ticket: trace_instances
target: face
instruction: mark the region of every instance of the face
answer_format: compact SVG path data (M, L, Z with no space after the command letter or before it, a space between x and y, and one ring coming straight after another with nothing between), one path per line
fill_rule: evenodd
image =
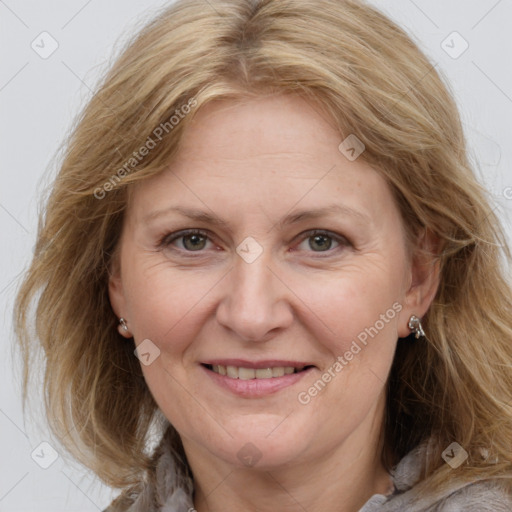
M414 283L414 272L406 249L402 219L386 181L360 157L351 162L337 149L343 138L311 105L298 97L278 96L235 102L213 102L201 108L185 136L178 156L163 173L139 183L132 191L121 238L119 265L110 282L110 296L115 313L127 320L129 332L145 354L142 367L147 384L163 413L179 432L186 447L240 466L246 455L257 457L259 466L270 468L318 458L342 445L348 438L363 440L382 419L385 386L398 336L406 336L409 314L423 315Z

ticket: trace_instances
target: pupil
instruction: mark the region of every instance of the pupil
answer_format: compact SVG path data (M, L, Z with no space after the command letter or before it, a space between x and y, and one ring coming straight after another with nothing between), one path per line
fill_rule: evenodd
M204 244L204 238L202 235L196 234L192 234L184 237L184 245L187 249L194 250L200 249L203 248ZM192 242L190 243L192 244L188 243L187 242Z
M331 246L332 242L330 238L324 235L316 235L312 237L314 242L312 243L317 244L317 248L321 250L328 250ZM310 240L310 248L315 249L312 244Z

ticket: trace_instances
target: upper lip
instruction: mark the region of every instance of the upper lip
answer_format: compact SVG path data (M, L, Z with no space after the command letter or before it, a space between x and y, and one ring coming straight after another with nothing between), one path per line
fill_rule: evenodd
M277 359L257 361L249 361L241 359L210 359L212 360L203 361L202 364L207 365L214 365L231 366L255 369L265 369L271 367L287 367L302 368L308 366L313 366L311 363L302 361L277 360Z

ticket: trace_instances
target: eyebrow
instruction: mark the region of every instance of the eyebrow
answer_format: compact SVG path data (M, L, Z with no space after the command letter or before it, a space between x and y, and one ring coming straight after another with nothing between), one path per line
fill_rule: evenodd
M273 225L281 229L285 227L302 221L315 219L334 214L338 214L352 218L362 223L371 224L372 220L367 214L344 205L338 204L333 204L328 206L316 209L311 209L293 212L288 214ZM194 221L208 223L215 226L224 227L228 227L230 223L213 213L209 213L199 209L180 206L175 206L151 212L142 219L146 222L171 213L177 213Z

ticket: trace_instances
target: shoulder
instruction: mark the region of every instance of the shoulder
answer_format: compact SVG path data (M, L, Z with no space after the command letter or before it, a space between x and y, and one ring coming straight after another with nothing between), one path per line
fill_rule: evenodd
M425 454L428 449L428 442L417 447L401 460L392 474L396 492L387 497L376 495L362 508L360 512L393 512L397 511L418 512L512 512L512 496L505 486L505 481L498 479L492 479L464 482L457 480L430 493L421 492L420 478L421 468Z
M104 512L187 512L193 509L193 484L191 476L185 472L174 456L169 443L165 444L165 436L156 451L155 466L148 476L147 480L122 493Z
M504 489L500 485L497 481L491 480L487 480L469 484L452 493L442 500L433 510L441 512L455 512L459 511L470 512L510 512L512 509L512 496Z
M416 493L414 487L402 493L398 492L386 499L378 500L370 500L360 512L394 512L398 511L417 512L510 512L512 508L512 496L495 481L482 481L468 484L442 496L427 496Z

